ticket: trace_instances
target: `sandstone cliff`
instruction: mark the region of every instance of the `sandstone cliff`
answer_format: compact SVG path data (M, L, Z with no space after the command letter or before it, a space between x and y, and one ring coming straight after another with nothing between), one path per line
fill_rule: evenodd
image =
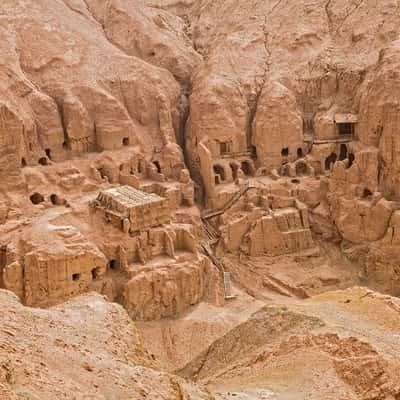
M0 341L0 389L11 398L96 398L212 399L208 391L162 372L142 348L130 319L140 320L147 344L169 366L179 368L182 375L207 383L218 399L298 398L297 387L305 388L300 396L327 399L400 399L396 358L399 302L363 289L344 290L358 285L400 296L399 246L400 188L399 114L400 8L399 0L140 0L3 0L0 7L0 287L12 290L25 305L44 308L39 310L25 308L10 294L1 292ZM127 312L95 295L72 298L94 290L123 305ZM248 314L268 303L246 321ZM337 288L344 291L320 294Z
M0 50L3 60L1 75L1 175L4 182L19 183L18 175L20 168L26 165L37 165L41 159L63 160L77 154L108 149L116 149L128 144L142 146L143 151L151 155L154 150L175 141L179 135L182 116L185 112L185 101L178 83L172 74L186 82L197 59L195 52L185 44L184 37L165 33L163 38L153 19L157 20L157 16L144 16L145 12L138 6L124 14L117 4L104 10L94 2L88 9L84 1L53 1L50 7L48 2L2 2L0 13L8 16L1 24L2 45ZM162 67L160 62L149 63L145 61L152 54L144 54L129 43L112 43L113 29L107 27L108 22L119 15L123 19L115 24L123 30L131 17L141 21L145 25L139 30L153 40L144 44L147 52L152 53L161 41L173 43L162 47L155 59L173 60ZM172 33L181 28L171 21ZM156 39L150 29L159 33L160 38ZM100 20L95 20L90 11ZM182 65L176 63L183 58ZM160 15L159 24L164 20Z

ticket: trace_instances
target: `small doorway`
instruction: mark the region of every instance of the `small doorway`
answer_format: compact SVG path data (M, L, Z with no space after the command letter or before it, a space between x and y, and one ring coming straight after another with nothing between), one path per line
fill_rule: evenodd
M304 156L303 150L302 148L298 148L297 151L297 157L299 158L303 158Z
M330 171L337 160L337 155L336 153L332 153L326 158L325 163L325 169L326 171Z
M340 150L339 159L341 161L345 160L347 157L347 146L345 144L341 144L340 146Z
M238 173L239 167L238 165L234 163L230 163L230 167L232 171L232 175L234 182L238 177Z
M355 158L354 154L353 153L349 153L348 158L348 163L347 168L349 168L353 165Z
M296 163L296 175L299 176L304 176L308 174L308 168L307 164L303 161L300 161Z
M252 168L249 162L247 161L243 161L241 164L241 168L243 172L246 176L251 176L252 174Z
M219 182L224 181L225 181L226 178L224 169L221 165L217 164L216 163L213 167L214 172L216 176L219 176ZM216 179L216 184L217 182L217 177Z
M153 165L154 164L156 168L158 173L161 173L161 166L159 162L160 161L153 161Z

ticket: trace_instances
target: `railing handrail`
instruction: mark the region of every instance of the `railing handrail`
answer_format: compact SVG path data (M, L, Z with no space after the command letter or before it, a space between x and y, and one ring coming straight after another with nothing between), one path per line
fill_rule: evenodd
M241 187L240 190L235 193L232 197L232 198L227 201L223 207L217 210L209 212L209 213L203 215L201 219L208 219L222 214L241 198L245 192L246 193L250 188L250 184L247 180L246 184Z

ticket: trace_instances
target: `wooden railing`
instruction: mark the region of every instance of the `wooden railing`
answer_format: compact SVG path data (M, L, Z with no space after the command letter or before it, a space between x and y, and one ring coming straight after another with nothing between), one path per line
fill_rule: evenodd
M223 214L237 202L250 188L250 186L249 182L245 182L247 183L237 192L234 195L221 209L207 212L203 213L202 217L203 221Z

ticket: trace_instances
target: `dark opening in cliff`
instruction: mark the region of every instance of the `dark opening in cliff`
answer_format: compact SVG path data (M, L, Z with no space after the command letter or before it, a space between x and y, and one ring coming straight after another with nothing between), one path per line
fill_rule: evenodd
M224 181L226 178L224 169L221 165L217 164L213 166L214 173L217 175L219 175L221 181Z
M96 267L94 268L93 268L91 272L92 278L93 280L97 280L100 277L101 269L100 267Z
M332 153L326 158L325 163L325 170L330 171L332 167L336 161L337 159L337 155L336 153Z
M43 202L44 201L44 197L39 193L36 192L30 196L30 199L33 204L37 205Z

